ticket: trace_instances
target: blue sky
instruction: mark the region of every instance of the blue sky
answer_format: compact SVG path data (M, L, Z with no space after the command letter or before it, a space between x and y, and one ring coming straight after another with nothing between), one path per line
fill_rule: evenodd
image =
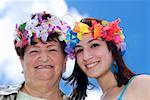
M35 12L43 11L44 10L48 12L51 12L61 18L65 15L69 14L73 16L77 20L78 20L84 16L89 17L93 17L99 19L104 19L110 21L112 21L118 18L122 19L121 20L120 25L123 29L123 31L125 35L125 40L127 44L127 49L125 54L124 57L126 63L131 70L137 74L144 73L150 74L150 28L149 30L150 24L150 1L148 0L29 0L25 1L21 0L22 1L16 0L18 1L10 0L2 0L0 3L0 35L1 33L0 42L1 48L0 57L0 85L21 83L23 76L21 73L22 70L20 66L21 66L17 56L16 56L13 45L13 35L15 24L21 21L32 13ZM99 91L95 90L97 92L93 92L87 93L91 96L86 100L91 100L90 98L96 97L98 98L94 100L99 100L99 95L98 97ZM60 85L61 85L62 89L68 94L69 94L70 90L68 87L64 87L64 81L62 81ZM68 76L72 73L69 67L68 70L65 74ZM72 65L73 67L73 63L71 60L68 66ZM93 83L96 84L96 80L92 80Z

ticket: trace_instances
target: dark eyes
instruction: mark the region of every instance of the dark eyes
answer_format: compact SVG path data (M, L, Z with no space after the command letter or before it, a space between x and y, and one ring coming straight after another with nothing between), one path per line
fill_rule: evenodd
M91 48L96 48L94 47L100 46L100 44L94 43L91 45Z
M101 45L97 43L94 43L90 45L90 48L95 48ZM83 48L78 48L76 49L75 50L76 55L77 54L82 52L83 50Z
M79 50L75 50L76 55L77 54L83 51L83 49L77 49Z

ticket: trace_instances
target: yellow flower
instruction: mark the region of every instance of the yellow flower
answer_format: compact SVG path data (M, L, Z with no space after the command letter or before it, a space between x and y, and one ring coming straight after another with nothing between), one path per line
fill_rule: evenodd
M82 38L83 34L88 33L90 32L89 27L89 26L83 23L80 22L75 24L74 32L78 33L77 34L78 39L81 40L82 40Z

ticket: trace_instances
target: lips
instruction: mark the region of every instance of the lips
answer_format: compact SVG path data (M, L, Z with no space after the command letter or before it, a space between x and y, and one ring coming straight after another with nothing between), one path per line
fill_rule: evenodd
M85 65L87 69L88 68L91 68L96 66L99 62L100 61L96 61Z
M54 68L54 66L50 65L39 65L34 68L39 69L49 69Z

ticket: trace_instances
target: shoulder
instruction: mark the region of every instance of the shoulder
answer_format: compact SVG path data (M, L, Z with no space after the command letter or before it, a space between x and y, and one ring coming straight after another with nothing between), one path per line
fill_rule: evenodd
M12 85L10 86L0 86L0 96L3 95L7 95L15 93L19 93L18 92L22 85Z
M149 95L150 91L150 75L147 75L144 74L140 75L134 76L134 78L131 83L129 87L131 91L131 95L132 94L139 97L150 97Z
M150 75L143 74L135 76L135 78L133 80L133 84L136 84L138 86L139 85L141 85L139 86L144 85L144 86L150 84Z

